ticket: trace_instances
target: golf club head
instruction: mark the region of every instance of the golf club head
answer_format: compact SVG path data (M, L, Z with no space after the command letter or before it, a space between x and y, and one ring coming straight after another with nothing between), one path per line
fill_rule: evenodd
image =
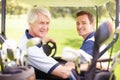
M16 63L17 65L21 65L20 59L21 53L22 55L22 50L18 47L17 47L15 52L16 54Z
M34 46L40 43L41 43L42 40L40 38L36 37L37 38L33 38L29 39L29 40L26 45L27 49L28 48L32 46Z
M120 50L114 55L113 60L113 62L119 64L120 64Z
M7 49L7 56L10 61L14 61L15 59L14 55L14 51L11 49Z
M27 66L27 62L28 52L28 48L34 46L35 46L41 43L42 40L40 38L37 37L29 39L27 43L26 44L26 48L27 48L25 52L24 50L22 54L21 55L20 60L20 64L23 66Z
M7 56L5 57L10 58L10 60L16 59L15 58L15 54L16 56L15 52L17 47L16 41L15 43L15 40L10 40L12 39L8 40L5 40L3 44L2 45L2 49L4 56Z
M120 51L118 51L112 58L112 64L111 71L115 71L114 70L117 64L120 64Z
M4 53L7 53L7 49L11 49L15 51L17 46L17 45L16 41L11 39L7 39L7 41L6 39L2 45L2 49Z
M67 47L63 49L61 57L63 60L70 61L76 61L79 56L80 58L80 55L77 50L73 49L69 47Z
M71 61L75 63L77 73L80 74L80 66L81 60L80 59L80 55L78 51L69 47L67 47L63 49L61 58L64 60L69 61Z
M115 32L118 33L120 33L120 26L117 27Z
M7 41L6 39L2 45L2 51L1 49L2 53L2 58L3 62L3 66L4 70L6 66L7 68L8 63L9 63L14 60L15 60L15 52L14 52L16 49L16 44L15 40L9 39L7 39Z
M19 65L22 66L27 66L27 60L28 56L26 51L23 53L25 54L21 54L19 60Z
M8 68L12 68L17 67L17 65L15 61L11 61L7 63L5 67L5 69Z

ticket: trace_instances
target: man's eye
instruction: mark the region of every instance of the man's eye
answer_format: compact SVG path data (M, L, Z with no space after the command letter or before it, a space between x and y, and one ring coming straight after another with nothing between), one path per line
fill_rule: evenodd
M39 22L39 24L45 24L43 22Z
M79 25L81 23L76 23L76 25Z
M48 25L49 25L49 22L45 23Z
M81 24L87 24L85 22Z

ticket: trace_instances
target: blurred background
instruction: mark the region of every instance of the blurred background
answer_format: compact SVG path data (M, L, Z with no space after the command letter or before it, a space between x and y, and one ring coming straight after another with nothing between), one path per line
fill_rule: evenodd
M109 2L105 5L102 5L96 8L97 7L82 7L78 6L74 7L71 3L71 6L46 6L48 7L44 6L41 7L46 7L50 11L52 15L52 19L50 25L50 29L48 35L49 36L56 40L57 46L57 52L56 56L60 56L63 48L68 46L77 49L79 49L81 45L83 40L82 37L78 36L76 29L75 15L77 11L84 10L90 11L94 16L96 20L96 15L98 16L98 25L104 21L105 20L110 20L114 23L112 24L115 25L115 8L116 10L115 3L113 2ZM27 20L26 22L27 14L28 10L32 7L36 6L38 5L33 5L31 6L26 3L20 2L18 1L20 0L7 0L6 5L7 5L6 10L6 29L5 27L6 37L9 39L15 39L17 43L19 39L24 33L25 29L29 28L28 27ZM120 37L117 42L114 46L113 51L113 56L119 49L120 51L119 45L120 47ZM120 71L120 67L119 65L117 69L116 67L116 75L120 74L118 72ZM106 44L113 39L111 37L106 43ZM1 0L0 2L0 14L1 12ZM117 76L117 80L120 80L120 77L118 76ZM97 11L98 9L98 14L96 14L96 9ZM1 20L0 23L1 25ZM38 0L40 1L42 0ZM1 18L1 14L0 16Z

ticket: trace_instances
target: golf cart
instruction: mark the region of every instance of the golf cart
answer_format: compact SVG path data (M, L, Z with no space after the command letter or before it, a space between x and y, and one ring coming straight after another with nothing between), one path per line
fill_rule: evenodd
M115 37L111 43L99 54L101 55L95 55L99 53L98 51L99 47L99 45L98 44L100 40L98 36L99 34L102 34L100 33L99 32L99 28L98 30L98 35L96 33L96 38L97 36L95 44L96 47L94 49L95 53L94 51L93 55L94 53L93 57L92 62L87 72L86 71L84 76L79 75L79 74L75 73L76 75L75 77L75 75L73 74L73 75L75 78L73 79L76 80L98 80L98 78L100 76L96 75L97 77L94 76L95 74L96 69L95 66L98 58L102 55L111 47L112 47L117 40L119 36L119 34L117 33L115 33ZM69 5L73 3L72 0L69 4L69 0L67 3L67 0L66 1L64 4L64 0L59 0L59 3L58 0L56 1L57 0L50 1L52 0L48 0L48 2L44 0L31 0L33 1L25 0L17 0L23 2L30 4L36 3L34 4L37 5L44 5L45 7L46 3L48 5L49 3L49 6L71 6L71 5ZM102 1L96 0L75 0L77 1L73 1L75 2L73 5L74 6L87 6L85 7L89 6L87 7L92 6L99 6L108 2L108 1L112 1L110 0L106 0ZM6 5L6 1L8 0L1 0L2 4L2 17L1 28L0 43L3 44L6 38L5 29L5 21L6 11L5 13L6 9L5 11ZM119 0L115 0L116 4L116 18L115 23L116 29L119 25L119 13L118 15L119 11ZM112 73L113 72L108 72L109 71L105 72L101 72L105 74L102 74L107 76L108 74L108 76L107 80L109 78ZM49 47L47 44L44 49L46 53L47 53L51 51L48 51ZM60 57L59 59L54 57L54 54L52 57L62 62L61 59ZM50 49L54 49L53 48L57 49L56 46L52 48ZM83 4L86 3L88 3L88 6L87 4L85 5ZM77 71L74 71L72 72L74 73L75 72ZM48 46L47 48L46 50L46 46ZM114 80L116 79L112 79L110 80ZM37 71L36 74L38 74ZM97 21L96 24L98 23ZM78 78L76 78L76 77L77 76ZM99 2L101 3L98 3Z

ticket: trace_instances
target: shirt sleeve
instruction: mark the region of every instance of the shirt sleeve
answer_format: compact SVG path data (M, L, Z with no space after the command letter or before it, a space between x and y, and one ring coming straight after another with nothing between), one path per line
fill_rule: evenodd
M45 72L46 73L51 73L59 64L56 60L51 57L48 57L44 52L42 47L39 48L36 46L32 47L31 46L28 50L28 64L31 65L36 68L40 70L41 71Z
M89 40L85 42L84 42L81 47L80 49L84 50L85 52L91 55L93 54L94 42L95 41Z

